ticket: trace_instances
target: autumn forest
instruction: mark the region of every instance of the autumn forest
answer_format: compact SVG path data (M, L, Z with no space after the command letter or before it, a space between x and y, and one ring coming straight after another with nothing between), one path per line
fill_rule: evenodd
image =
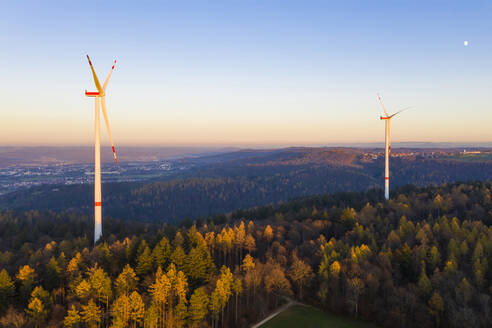
M0 326L12 327L248 327L291 298L329 312L342 314L373 322L382 327L486 327L491 323L492 269L492 187L490 183L477 182L424 188L409 187L398 189L391 201L383 202L379 191L329 194L184 222L180 225L148 223L110 219L104 221L104 239L94 247L91 243L91 217L68 212L1 212L0 220Z

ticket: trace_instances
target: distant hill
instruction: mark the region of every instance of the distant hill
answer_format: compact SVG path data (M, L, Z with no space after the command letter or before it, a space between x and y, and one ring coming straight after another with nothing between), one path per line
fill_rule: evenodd
M160 181L136 183L103 183L103 215L135 220L175 222L187 218L193 218L231 211L238 209L280 202L306 196L343 191L357 191L382 187L384 158L382 149L330 148L288 148L273 150L245 150L181 159L181 163L194 163L193 169L175 173ZM457 149L400 149L393 151L391 163L391 188L409 184L420 186L435 185L457 181L488 180L492 178L492 155L487 151L463 157ZM92 185L55 186L44 185L4 195L0 199L0 209L27 210L31 209L60 211L73 210L88 214L92 213Z

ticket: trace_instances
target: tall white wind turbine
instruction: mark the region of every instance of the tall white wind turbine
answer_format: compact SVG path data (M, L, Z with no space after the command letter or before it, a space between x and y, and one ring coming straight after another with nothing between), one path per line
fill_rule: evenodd
M379 94L377 94L378 99L383 110L386 116L380 116L380 120L385 120L385 199L389 201L389 158L391 150L390 137L390 122L393 117L405 110L409 108L405 108L391 115L389 115L387 111Z
M106 109L105 94L106 89L115 66L116 60L114 62L109 74L104 83L103 86L101 86L90 59L87 54L87 58L90 66L97 91L91 92L85 91L86 96L95 98L95 159L94 182L94 210L95 216L94 239L94 244L98 241L102 235L102 217L101 186L101 172L100 149L100 104L109 136L115 161L118 163L113 141Z

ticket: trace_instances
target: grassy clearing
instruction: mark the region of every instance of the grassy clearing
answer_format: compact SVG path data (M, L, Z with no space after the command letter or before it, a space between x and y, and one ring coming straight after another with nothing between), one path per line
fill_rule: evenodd
M301 306L292 306L269 321L264 324L261 328L324 328L322 327L331 328L378 328L375 325L348 317L325 313L314 308Z

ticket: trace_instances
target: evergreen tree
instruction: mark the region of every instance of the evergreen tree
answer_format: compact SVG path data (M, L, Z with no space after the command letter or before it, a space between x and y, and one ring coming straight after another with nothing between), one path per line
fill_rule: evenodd
M98 327L102 320L101 316L102 312L101 310L92 299L90 299L87 305L82 305L81 315L83 322L85 322L89 328L94 328Z
M81 317L76 307L72 304L70 308L69 310L68 308L67 314L64 319L64 327L69 328L77 327L81 321Z
M130 320L134 328L140 325L143 321L143 320L145 313L145 305L140 294L137 291L133 291L130 296L129 298L130 308Z
M128 263L115 281L115 288L118 296L123 294L128 295L137 288L138 280L139 280L134 271Z
M158 266L162 268L167 267L170 261L171 251L171 247L169 241L166 237L163 237L157 244L154 248L152 252L152 256L156 267Z
M0 316L2 315L12 301L12 299L15 293L15 287L14 283L5 269L0 270Z
M140 255L137 260L136 273L141 277L143 277L150 273L153 267L153 259L152 257L150 247L146 246L143 251Z
M199 326L204 319L208 312L209 297L206 293L203 287L195 289L190 299L189 312L189 321L190 327L194 328Z
M26 313L31 317L31 321L32 321L35 327L42 327L47 315L47 311L45 307L40 299L36 297L33 297L30 301L27 308Z
M186 255L183 248L182 247L178 245L174 250L171 255L171 263L173 263L178 271L182 271L185 270L185 265Z
M422 262L422 266L421 273L419 277L418 284L419 292L423 295L426 300L428 296L429 296L432 290L432 286L430 281L427 275L426 276L425 264L426 263Z
M61 276L61 269L57 261L54 257L51 257L50 261L49 262L46 266L46 270L44 279L45 285L49 290L53 290L54 289L59 285Z

